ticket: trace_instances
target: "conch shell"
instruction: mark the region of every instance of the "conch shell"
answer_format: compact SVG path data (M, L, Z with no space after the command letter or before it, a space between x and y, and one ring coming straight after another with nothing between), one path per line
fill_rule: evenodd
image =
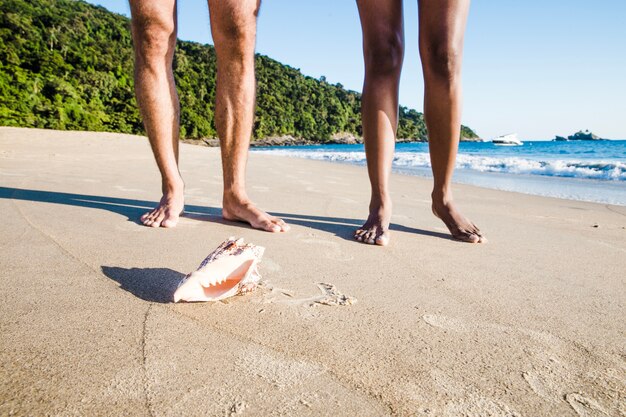
M174 302L182 301L193 302L216 301L251 291L256 287L261 278L258 270L258 266L264 251L263 247L243 243L243 238L237 239L230 237L211 253L201 264L197 270L183 278L174 294Z

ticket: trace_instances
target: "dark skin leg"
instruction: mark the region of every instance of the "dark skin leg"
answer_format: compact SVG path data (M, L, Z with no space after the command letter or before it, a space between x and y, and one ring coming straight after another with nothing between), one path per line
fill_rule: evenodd
M357 0L363 33L363 48L365 68L365 76L362 99L362 109L363 131L368 171L371 187L371 195L368 218L364 225L355 232L355 239L370 244L387 245L389 241L389 228L392 206L389 190L389 185L398 119L398 92L404 49L402 0L377 1L373 0Z
M461 69L464 36L470 0L419 0L419 44L425 83L424 113L429 135L429 148L434 180L432 195L432 212L443 221L454 238L465 242L478 243L486 241L477 227L460 213L453 201L451 185L460 136L461 108L462 104Z
M485 241L478 229L457 210L452 198L451 181L455 163L460 133L461 96L460 75L463 38L470 0L419 0L420 47L425 81L425 117L429 135L429 146L434 179L432 211L435 215L443 220L454 238L469 242ZM365 76L362 113L364 137L372 194L370 202L370 214L364 226L355 232L355 238L366 243L384 245L389 241L389 220L391 216L391 205L388 183L394 149L393 142L397 126L398 89L404 44L401 0L378 2L374 0L358 0L364 43Z

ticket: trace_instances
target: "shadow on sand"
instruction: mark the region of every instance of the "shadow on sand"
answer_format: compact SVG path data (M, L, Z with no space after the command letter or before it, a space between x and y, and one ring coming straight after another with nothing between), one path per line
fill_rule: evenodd
M7 199L41 202L107 210L126 217L129 221L140 224L139 218L142 214L156 206L158 202L140 200L46 191L0 187L0 198ZM363 224L363 219L352 219L336 217L318 216L291 213L271 212L270 214L280 217L290 224L303 226L334 234L347 240L354 241L353 236L355 230ZM227 221L221 217L221 208L191 205L186 204L183 217L203 221L207 221L250 228L246 223ZM395 224L391 224L390 230L440 238L452 241L451 235Z
M0 187L0 199L29 201L82 207L105 210L124 216L130 221L139 224L139 216L156 206L157 202L109 197L46 191ZM164 303L172 302L172 296L184 274L167 268L125 268L110 266L102 266L103 274L120 284L121 288L144 300L151 302ZM298 225L330 233L360 245L353 238L354 230L362 224L362 220L345 218L273 212L271 214L282 218L292 225ZM220 208L186 205L184 217L203 221L208 221L250 228L248 224L227 221L222 218ZM390 230L441 238L451 240L450 235L400 225L392 224Z
M173 295L179 283L185 274L166 268L126 268L107 266L102 266L102 271L104 275L119 283L121 288L146 301L160 303L169 303L173 301Z

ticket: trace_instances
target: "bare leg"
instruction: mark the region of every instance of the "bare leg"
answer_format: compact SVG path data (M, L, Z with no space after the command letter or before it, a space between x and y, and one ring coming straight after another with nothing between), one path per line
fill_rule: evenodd
M419 43L425 83L425 98L424 102L425 118L429 135L429 147L434 180L434 186L432 194L432 212L445 223L454 238L468 242L477 243L485 241L477 227L460 213L453 202L451 182L455 164L460 134L461 106L462 99L461 82L461 66L464 35L470 0L419 0Z
M223 217L228 220L244 221L255 228L273 232L287 231L289 228L283 220L271 216L257 208L248 198L245 188L245 171L254 115L255 96L254 54L256 34L256 20L261 0L208 0L209 5L212 33L215 44L217 57L217 75L216 126L220 138L224 181L223 208Z
M402 0L377 1L373 0L357 0L363 34L363 45L365 68L365 76L362 100L362 111L363 131L369 177L371 185L371 195L368 218L364 225L355 232L355 239L370 244L386 245L389 241L389 226L392 209L392 204L389 192L389 183L398 119L398 92L404 49Z
M179 105L172 68L172 63L176 39L176 0L164 0L152 2L137 0L130 0L132 16L132 30L135 54L135 87L137 99L144 122L145 127L162 179L162 198L158 206L153 210L144 214L141 218L142 224L153 227L174 227L184 207L184 184L178 169Z

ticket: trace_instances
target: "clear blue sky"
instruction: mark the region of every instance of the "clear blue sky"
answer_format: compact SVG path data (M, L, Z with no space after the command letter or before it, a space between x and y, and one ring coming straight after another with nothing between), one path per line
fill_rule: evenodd
M475 0L471 7L466 37L464 67L464 110L463 123L473 128L485 139L515 131L524 139L552 139L555 134L566 135L581 129L588 129L603 137L626 140L626 0L552 0L548 1L532 0ZM316 77L326 76L329 82L341 84L356 91L361 91L363 72L360 27L355 0L263 0L259 19L257 51L281 62L300 69L304 74ZM417 1L405 1L406 54L401 85L400 103L422 111L423 84L417 46ZM207 2L195 0L179 0L179 39L211 44ZM125 0L91 0L111 10L129 16L129 9Z

